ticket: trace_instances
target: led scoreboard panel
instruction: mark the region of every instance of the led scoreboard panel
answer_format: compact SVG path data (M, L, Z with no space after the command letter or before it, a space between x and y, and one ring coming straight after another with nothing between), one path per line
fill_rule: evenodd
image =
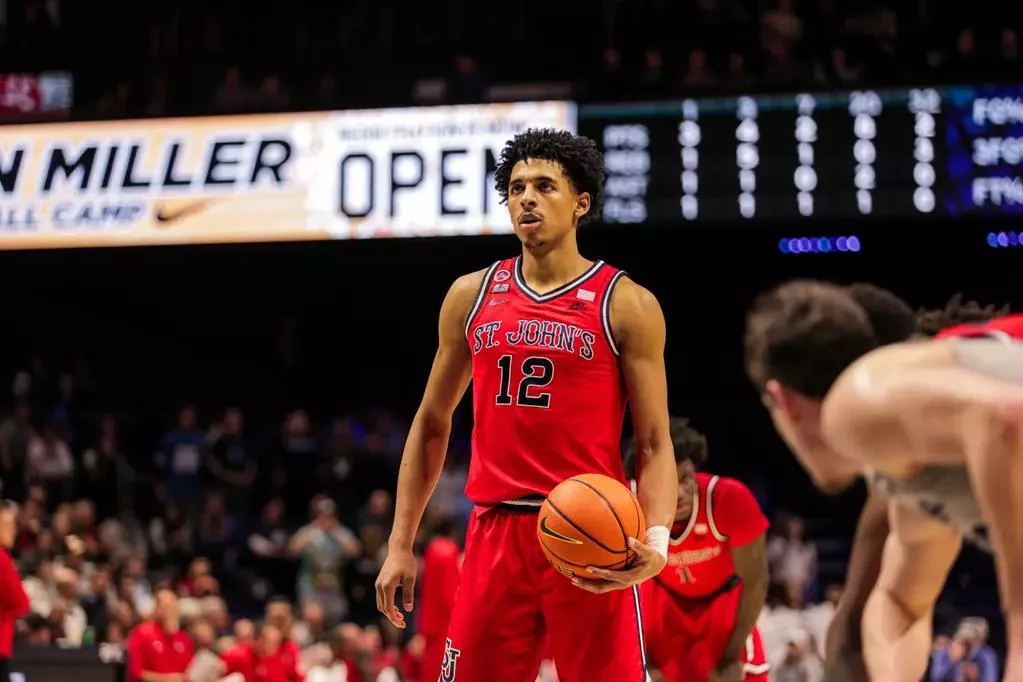
M607 162L605 222L760 220L784 221L865 217L906 218L929 215L1003 215L1023 212L1023 86L972 86L966 87L812 93L685 100L681 102L582 107L579 112L579 131L602 144Z

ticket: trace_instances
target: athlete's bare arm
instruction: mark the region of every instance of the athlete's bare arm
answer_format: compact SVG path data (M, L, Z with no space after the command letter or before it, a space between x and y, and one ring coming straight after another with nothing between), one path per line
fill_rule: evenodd
M1017 386L970 371L957 364L946 344L902 344L875 351L856 363L841 377L829 395L822 414L824 429L832 434L836 448L846 447L862 456L880 458L874 464L882 467L884 459L896 459L901 451L911 453L909 464L966 464L979 505L989 529L998 573L1001 602L1006 617L1010 655L1023 656L1023 527L1017 520L1023 517L1023 391Z
M637 496L646 518L648 533L646 538L637 538L633 546L637 559L629 568L617 571L588 567L598 580L573 580L577 585L589 591L599 593L632 586L657 575L665 565L669 531L677 506L678 478L670 432L664 352L666 334L664 317L656 298L647 290L624 278L615 287L611 303L611 325L620 354L620 362L630 405L636 440ZM657 538L648 530L659 526Z
M733 632L726 644L719 666L722 667L740 660L748 637L754 626L764 606L768 585L768 564L766 552L766 534L763 533L752 541L742 546L733 546L731 550L736 576L741 580L743 588L736 610L736 617Z
M611 319L621 356L621 364L629 401L636 442L637 494L649 526L671 526L677 505L678 487L677 470L670 433L666 374L664 356L666 333L664 317L660 305L652 293L624 277L616 286L611 303Z
M434 489L442 469L447 450L453 413L468 387L471 376L471 356L465 333L466 319L482 284L485 270L459 277L450 288L442 305L439 320L439 344L420 406L411 424L399 471L394 520L389 541L389 555L377 581L377 607L396 625L404 628L404 618L393 605L397 586L402 585L403 605L407 611L413 607L415 571L415 560L412 554L413 543L427 503Z
M884 547L889 532L888 501L884 495L874 490L868 490L868 494L858 522L851 552L843 595L827 632L826 643L825 678L831 682L869 682L863 660L861 630L864 607L878 579Z
M866 604L862 625L863 651L869 678L874 682L918 682L926 672L932 644L932 621L934 605L941 592L948 573L960 550L962 537L953 528L922 515L915 510L893 501L889 505L890 532L884 548L878 581Z

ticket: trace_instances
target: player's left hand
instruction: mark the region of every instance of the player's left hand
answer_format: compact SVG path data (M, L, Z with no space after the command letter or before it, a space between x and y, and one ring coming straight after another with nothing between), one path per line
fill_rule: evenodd
M618 571L587 567L587 571L599 577L595 580L589 579L572 578L573 583L577 586L588 591L599 594L615 590L625 589L643 582L659 574L666 564L666 558L662 556L653 548L634 538L630 538L629 546L636 556L632 564L626 569Z

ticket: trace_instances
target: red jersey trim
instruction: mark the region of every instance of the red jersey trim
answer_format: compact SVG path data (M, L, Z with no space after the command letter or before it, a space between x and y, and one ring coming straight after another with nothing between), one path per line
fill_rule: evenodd
M697 483L694 494L691 514L687 526L677 538L670 538L670 545L678 545L684 542L691 533L696 524L699 515L700 503L700 493L699 484Z
M484 276L481 285L465 322L464 332L467 339L469 338L471 324L478 315L489 289L490 284L497 269L503 261L497 261L490 266Z
M714 475L708 483L707 490L707 515L708 525L715 539L721 542L727 542L728 538L719 531L715 521L713 501L713 493L721 477Z
M765 675L771 671L771 667L765 657L765 662L758 664L744 662L743 667L744 674L752 675ZM756 659L756 652L753 634L747 636L745 644L746 660L749 661Z
M616 273L608 284L606 288L601 306L601 320L604 331L605 337L612 351L615 356L620 356L619 349L615 339L611 323L611 303L614 291L621 278L627 274L621 270Z
M574 289L593 277L605 265L604 261L599 260L577 278L549 292L541 294L530 288L526 283L521 271L522 259L520 255L515 260L513 269L514 273L514 280L517 287L522 293L535 302L542 303L556 298Z

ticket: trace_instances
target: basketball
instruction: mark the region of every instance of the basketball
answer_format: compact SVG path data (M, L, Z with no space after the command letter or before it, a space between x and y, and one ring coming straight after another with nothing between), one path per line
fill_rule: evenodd
M628 547L629 538L644 539L646 525L642 511L636 498L626 486L612 478L598 474L582 474L566 480L554 488L541 507L538 520L537 533L544 554L556 569L567 576L593 580L596 576L585 570L587 566L612 570L621 570L629 565L636 554Z

